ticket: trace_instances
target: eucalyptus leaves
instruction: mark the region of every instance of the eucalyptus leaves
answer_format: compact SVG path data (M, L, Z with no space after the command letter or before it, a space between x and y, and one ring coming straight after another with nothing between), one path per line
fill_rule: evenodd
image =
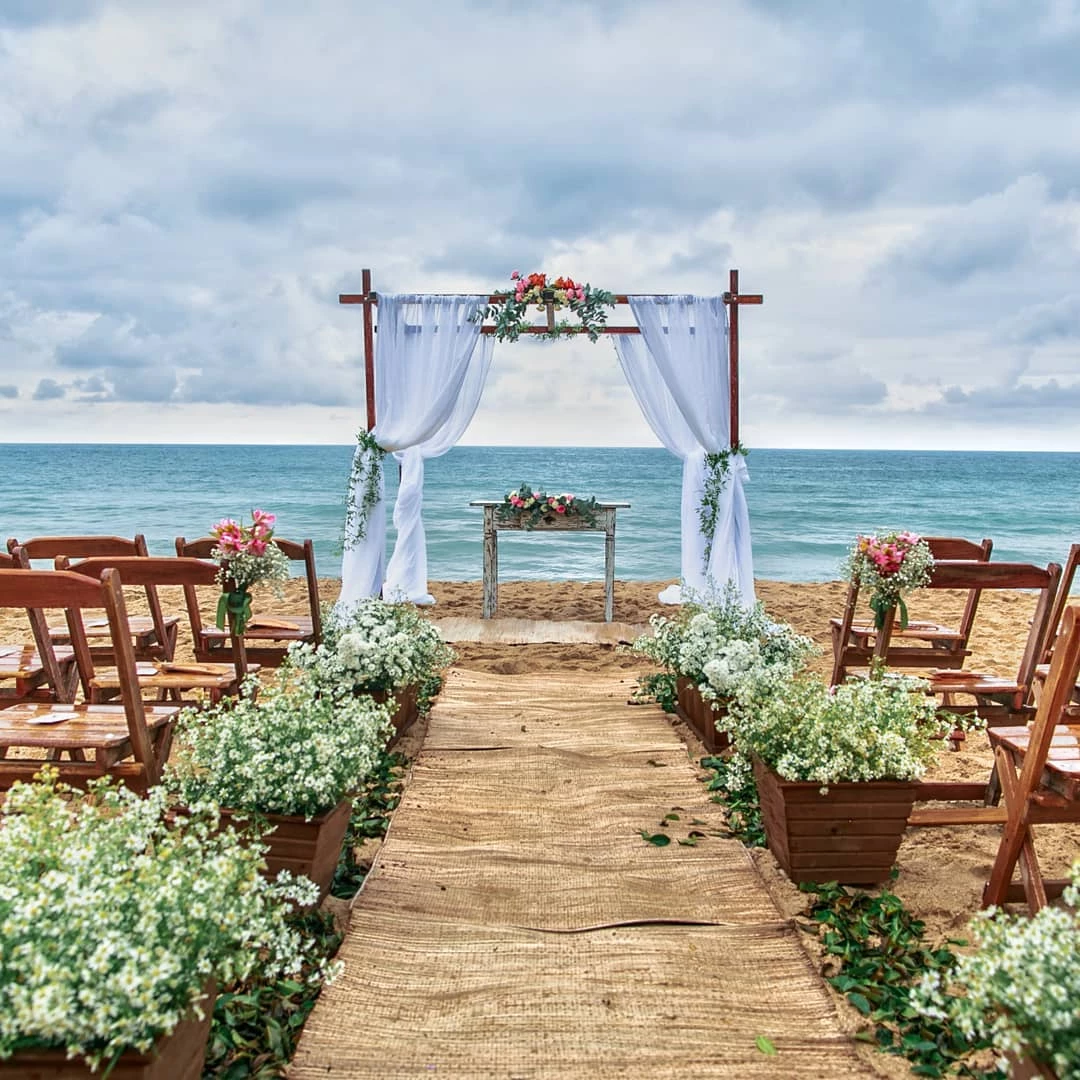
M354 547L365 537L368 520L371 512L381 497L383 473L383 460L387 453L369 431L362 430L357 433L357 448L354 455L346 500L346 508L344 545L346 549Z
M705 539L705 548L703 558L703 571L707 574L719 512L720 497L726 486L730 477L732 457L736 455L746 456L749 452L740 442L730 448L713 453L707 453L705 460L705 478L699 510L699 521L702 534Z

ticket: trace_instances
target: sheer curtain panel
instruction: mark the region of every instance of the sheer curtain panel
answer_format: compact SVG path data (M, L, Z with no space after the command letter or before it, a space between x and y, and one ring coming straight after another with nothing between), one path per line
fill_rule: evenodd
M387 598L434 602L427 591L426 542L421 518L424 460L446 452L461 436L476 409L491 362L493 338L481 339L478 315L487 298L482 296L380 294L375 367L376 427L371 431L379 446L392 453L403 469L395 515L398 537L384 583L386 515L381 478L378 499L368 515L363 538L346 538L340 604L344 608L383 590ZM362 479L368 468L378 467L377 455L358 446L350 498L362 498Z

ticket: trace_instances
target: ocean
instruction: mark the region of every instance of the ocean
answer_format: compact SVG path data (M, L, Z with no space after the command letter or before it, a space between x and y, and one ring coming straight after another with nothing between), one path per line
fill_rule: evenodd
M838 578L838 565L856 532L892 528L994 541L995 560L1063 561L1071 543L1080 541L1080 453L852 451L753 449L748 459L751 480L747 488L757 578L813 582ZM278 534L293 539L314 539L320 576L339 577L344 494L352 456L351 446L275 446L0 444L0 538L74 533L145 534L152 554L172 554L175 536L201 537L220 516L242 517L255 506L278 514ZM523 481L544 489L633 504L617 514L616 577L631 580L661 580L679 576L680 463L663 449L458 447L426 464L425 513L431 580L476 580L482 571L481 510L468 507L470 500L499 498ZM507 535L500 534L500 579L602 579L604 539L600 533ZM396 490L396 467L387 468L389 496Z

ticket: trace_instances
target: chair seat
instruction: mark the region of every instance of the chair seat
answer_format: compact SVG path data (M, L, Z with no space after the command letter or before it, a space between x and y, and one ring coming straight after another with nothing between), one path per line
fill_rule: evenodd
M282 615L271 618L274 625L261 625L257 616L248 623L243 635L245 642L264 641L303 641L311 639L314 635L313 622L311 616L291 615ZM229 636L226 630L219 630L215 627L204 627L200 633L205 644L211 648L226 644Z
M119 705L18 704L0 711L0 751L14 746L42 748L50 750L76 750L80 749L115 750L130 741L129 729L124 707ZM144 708L148 730L154 731L174 719L181 707L175 705L146 704ZM54 723L46 723L41 719L51 715L64 715L72 718Z
M1070 724L1059 724L1054 727L1042 782L1044 786L1069 800L1080 799L1080 725ZM1000 746L1017 759L1022 760L1030 745L1031 729L1025 726L992 728L988 732L992 746Z
M164 665L167 670L157 670L151 673L149 666L139 662L136 672L141 690L174 690L178 691L200 689L225 691L235 686L237 679L235 666L230 663L214 663L176 664L177 670L168 670L169 665ZM103 691L120 691L120 681L116 668L96 669L91 685L92 690ZM257 674L261 668L259 664L247 664L247 674Z
M133 637L140 639L153 638L155 634L153 620L147 616L135 616L128 619L129 624ZM105 617L84 620L84 628L87 639L108 639L110 635L108 621ZM71 641L67 625L62 624L49 627L49 634L54 643L67 643ZM165 616L163 622L168 633L179 624L179 616Z
M35 678L43 674L44 670L41 658L35 646L31 645L0 645L0 679L14 679L23 680ZM54 651L58 662L62 665L74 663L74 650L70 647L56 647Z
M936 693L965 693L975 696L1011 695L1019 693L1025 689L1014 680L978 672L946 671L933 673L930 680L932 691Z
M1036 667L1034 675L1034 684L1036 700L1037 700L1046 681L1049 675L1050 664L1041 664ZM1076 683L1071 696L1074 703L1080 704L1080 683Z
M891 635L892 639L921 640L931 642L941 642L947 645L962 640L962 634L956 630L936 623L920 621L911 621L906 629L894 629ZM877 630L872 622L855 621L850 628L850 635L862 643L868 642L876 638ZM841 618L830 618L830 624L838 630L842 627Z

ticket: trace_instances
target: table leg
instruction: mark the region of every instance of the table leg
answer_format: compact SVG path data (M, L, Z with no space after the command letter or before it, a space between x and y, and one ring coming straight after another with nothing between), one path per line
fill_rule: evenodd
M494 507L484 507L483 591L483 601L482 618L487 619L492 618L497 611L498 571L497 534L494 524Z
M614 554L615 534L614 515L605 532L605 622L613 622L614 598Z

